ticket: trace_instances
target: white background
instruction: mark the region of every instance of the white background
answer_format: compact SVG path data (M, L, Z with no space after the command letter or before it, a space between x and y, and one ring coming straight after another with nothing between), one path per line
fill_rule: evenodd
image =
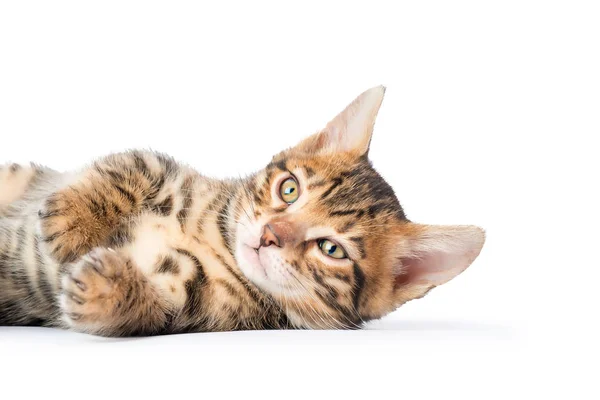
M457 279L358 332L253 332L185 335L144 339L108 340L49 329L0 328L0 398L177 398L263 397L402 398L537 398L550 394L565 398L597 398L598 256L598 136L600 132L600 15L597 1L447 1L334 3L286 2L138 2L122 1L1 2L0 12L0 161L35 161L63 170L80 167L94 157L132 147L162 150L208 174L222 177L247 173L264 166L274 153L320 128L358 94L371 86L385 84L388 89L376 127L370 155L376 167L395 189L410 219L423 223L478 224L487 229L488 239L480 258Z

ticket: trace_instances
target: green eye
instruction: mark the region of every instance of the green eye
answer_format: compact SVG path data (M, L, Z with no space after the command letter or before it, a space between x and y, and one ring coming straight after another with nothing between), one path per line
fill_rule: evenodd
M282 200L289 204L294 203L298 199L299 195L299 191L298 184L294 178L287 178L281 185L279 190Z
M347 258L346 254L342 248L342 247L335 243L327 239L321 239L317 241L317 242L322 252L326 255L333 258L338 259L342 259Z

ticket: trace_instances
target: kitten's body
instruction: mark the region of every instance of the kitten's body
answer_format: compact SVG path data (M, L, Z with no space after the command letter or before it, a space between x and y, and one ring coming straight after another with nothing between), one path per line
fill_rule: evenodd
M0 324L41 324L53 326L77 326L78 322L69 317L94 319L110 311L113 304L105 291L123 289L123 300L128 295L134 299L147 296L151 304L133 304L119 324L119 333L103 328L81 328L104 334L146 334L191 331L282 328L289 324L280 307L248 281L239 270L226 242L236 208L236 198L244 186L235 181L223 182L210 179L159 154L138 151L113 156L74 176L61 174L37 167L7 166L2 168L3 179L0 191L20 195L8 203L1 204L0 235L0 311ZM137 286L110 288L112 284L96 274L83 281L94 260L77 261L64 252L62 263L52 256L62 240L80 257L99 245L119 252L116 263L129 262L139 276ZM68 217L53 214L46 207L47 198L65 201L53 196L78 187L77 192L69 193L74 202L83 200L96 209L72 222L61 221ZM113 190L86 184L90 183L90 172L106 171L105 178L113 181L120 189ZM87 287L85 292L61 277L64 272L84 274L79 279ZM86 226L96 225L95 219L111 213L116 218L105 226L93 227L94 232L86 232ZM85 302L85 311L67 295L60 297L66 287ZM111 262L109 249L96 249L94 255L107 263ZM92 238L106 236L84 246L78 242L79 238L86 235ZM73 229L74 238L61 237L67 226ZM45 229L53 232L45 235L42 228L45 221L50 221ZM128 211L128 215L112 210L113 206ZM94 288L97 293L87 295L93 286L107 286ZM128 179L119 179L122 173L130 174Z
M480 229L471 227L428 227L408 222L390 186L374 171L366 157L374 119L384 93L380 87L364 93L321 132L275 157L266 169L244 180L219 181L207 178L159 153L136 151L111 155L74 174L63 174L37 166L6 165L0 169L0 324L60 326L102 335L164 334L177 332L282 328L347 328L360 326L363 321L383 315L462 272L478 254L484 241ZM292 176L297 185L297 200L285 203L279 196L281 181ZM327 256L322 249L323 240L330 240L345 251L342 260Z

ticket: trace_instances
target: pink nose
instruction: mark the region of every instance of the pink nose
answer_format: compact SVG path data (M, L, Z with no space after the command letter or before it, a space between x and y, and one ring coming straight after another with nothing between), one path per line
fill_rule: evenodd
M270 245L274 245L281 248L281 244L280 239L274 232L272 228L269 224L266 224L263 228L263 230L260 241L260 246L263 247L269 247Z

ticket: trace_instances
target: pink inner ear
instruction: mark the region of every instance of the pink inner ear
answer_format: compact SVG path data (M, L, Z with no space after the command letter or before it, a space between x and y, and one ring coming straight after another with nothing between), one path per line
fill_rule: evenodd
M403 248L404 254L400 255L395 270L397 274L395 278L395 287L410 285L428 285L439 286L451 280L466 269L478 255L485 241L485 233L481 228L473 226L457 226L407 225L403 236L405 241Z
M395 286L398 287L406 285L424 284L431 285L440 285L450 280L462 272L468 265L468 263L461 262L461 255L459 255L439 251L429 253L416 257L404 257L400 259L402 267L401 272L395 279Z

